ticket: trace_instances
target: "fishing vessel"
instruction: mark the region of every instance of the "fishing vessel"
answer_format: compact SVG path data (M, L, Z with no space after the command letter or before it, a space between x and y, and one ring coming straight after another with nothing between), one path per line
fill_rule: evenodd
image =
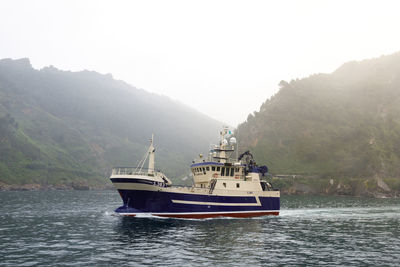
M228 128L224 127L220 134L220 140L218 145L213 145L210 150L210 154L205 158L201 153L197 160L193 161L190 168L193 179L193 186L173 186L171 181L164 173L155 170L155 149L153 143L153 135L150 141L150 146L138 167L113 167L110 179L122 198L123 205L115 210L116 213L127 216L136 216L147 215L177 218L193 218L197 219L219 217L251 217L271 215L279 215L280 205L280 191L274 189L266 179L267 167L257 165L251 153L247 151L239 155L234 152L238 150L236 139ZM144 163L148 161L148 168L144 168Z

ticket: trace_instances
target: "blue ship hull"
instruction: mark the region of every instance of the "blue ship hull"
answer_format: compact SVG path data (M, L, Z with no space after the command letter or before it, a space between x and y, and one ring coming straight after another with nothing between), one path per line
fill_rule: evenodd
M156 191L134 190L128 190L118 189L124 204L114 211L123 215L134 216L142 213L151 214L157 216L184 218L206 218L223 216L232 217L249 217L269 215L279 215L280 203L280 197L250 196L223 196L203 194L192 194Z

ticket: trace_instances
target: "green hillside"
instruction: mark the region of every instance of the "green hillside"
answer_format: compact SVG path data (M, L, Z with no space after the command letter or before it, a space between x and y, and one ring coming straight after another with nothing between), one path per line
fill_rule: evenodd
M208 149L209 143L216 140L221 123L170 99L135 88L121 81L114 80L111 75L104 75L89 71L74 72L62 71L52 67L37 70L32 68L28 59L12 60L4 59L0 61L0 184L15 184L64 185L68 187L72 185L102 186L108 183L106 178L109 174L111 166L131 166L136 164L146 151L151 133L155 134L156 158L156 167L161 169L172 179L180 178L188 174L188 165L197 154Z
M263 103L259 111L249 115L247 121L238 126L241 149L251 149L260 163L266 163L273 174L297 174L306 176L346 178L387 177L400 178L400 52L392 55L359 62L348 62L331 74L318 74L302 79L296 79L289 82L281 81L278 93Z

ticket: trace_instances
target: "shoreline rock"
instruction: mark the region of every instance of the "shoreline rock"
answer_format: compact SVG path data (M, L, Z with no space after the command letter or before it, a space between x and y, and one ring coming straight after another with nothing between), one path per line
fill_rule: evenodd
M400 189L398 185L400 182L400 178L390 178L384 179L379 177L369 178L343 178L339 179L331 178L317 178L313 177L293 178L272 178L272 183L275 187L280 189L282 195L320 195L343 196L365 197L374 198L400 198ZM388 182L391 182L392 186L390 186Z

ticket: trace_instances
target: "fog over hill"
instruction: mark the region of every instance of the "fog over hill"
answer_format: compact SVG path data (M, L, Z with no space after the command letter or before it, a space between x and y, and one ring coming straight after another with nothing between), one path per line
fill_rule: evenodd
M330 74L316 74L304 79L297 79L289 82L281 81L278 93L263 103L259 111L249 115L246 122L239 125L239 138L242 149L251 149L259 161L266 163L274 174L291 174L314 175L321 177L400 177L400 53L357 62L348 62Z
M112 165L135 165L141 159L147 148L149 139L154 132L156 150L156 167L161 169L172 179L180 178L189 173L189 164L198 153L207 151L210 143L217 141L219 130L223 124L165 96L156 95L134 87L122 81L114 80L110 74L104 75L91 71L72 72L59 70L51 66L39 70L33 69L28 59L2 59L0 66L0 183L8 184L72 185L103 185L108 183L107 178Z

